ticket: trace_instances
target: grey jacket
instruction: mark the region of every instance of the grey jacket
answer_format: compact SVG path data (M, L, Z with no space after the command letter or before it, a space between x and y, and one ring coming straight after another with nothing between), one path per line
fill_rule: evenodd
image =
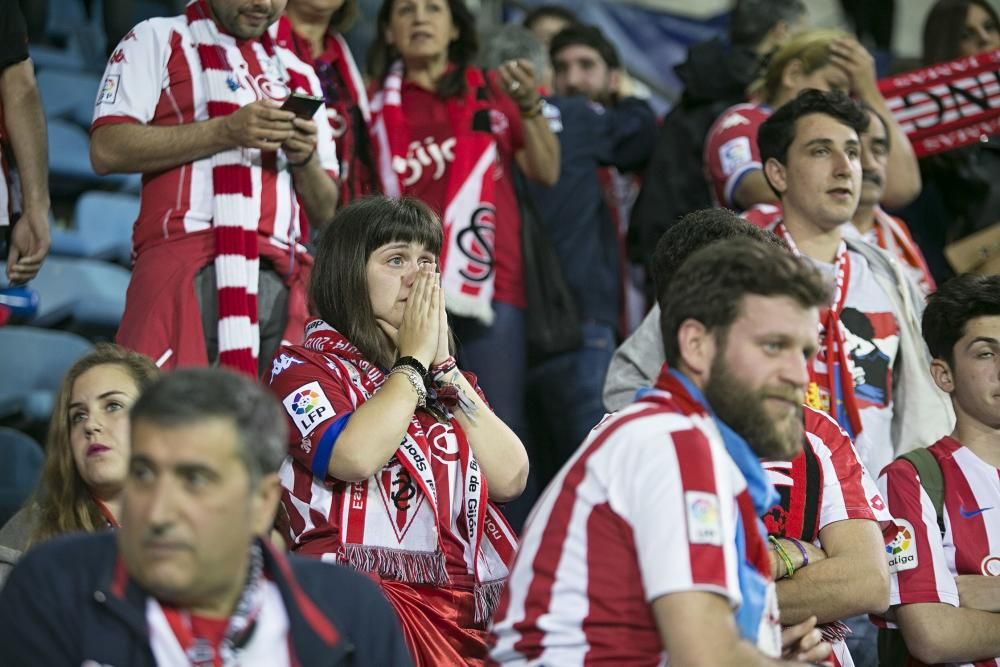
M31 505L21 508L0 530L0 588L2 588L5 581L11 570L27 547L36 522L35 506Z
M930 359L922 338L920 323L924 301L917 287L904 273L896 260L879 248L860 240L845 238L848 248L863 256L868 262L877 280L891 300L900 330L899 349L893 369L894 405L892 424L892 452L873 452L865 461L871 473L877 477L882 466L894 457L917 448L929 445L951 431L954 425L954 415L949 398L937 388L929 372ZM636 331L616 350L606 377L603 393L604 406L610 411L617 411L631 402L637 389L652 385L664 362L663 340L659 324L660 309L657 304L648 314Z

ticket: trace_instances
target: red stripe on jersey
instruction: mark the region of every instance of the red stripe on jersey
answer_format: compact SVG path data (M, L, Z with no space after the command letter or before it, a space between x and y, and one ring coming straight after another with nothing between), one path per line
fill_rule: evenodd
M534 574L525 599L525 617L519 622L514 624L513 630L521 637L515 644L515 650L529 660L538 657L544 648L542 643L544 632L537 621L550 607L553 592L552 584L556 579L556 574L569 528L572 511L576 501L576 490L587 475L587 463L591 456L599 450L606 440L625 424L663 411L663 407L650 407L624 417L602 433L582 452L567 473L547 521L549 528L542 538L533 563Z
M213 100L209 100L206 104L208 115L212 118L227 116L233 114L241 108L240 105L233 103Z
M251 169L243 165L232 164L230 165L217 165L213 167L212 174L215 195L236 194L252 198L252 190Z
M223 49L217 45L198 44L197 51L203 68L206 69L222 70L227 71L231 69Z
M693 491L708 493L714 495L720 503L729 501L718 497L711 450L703 445L705 437L701 432L693 429L671 433L677 455L677 459L682 487L685 493ZM725 559L722 545L689 543L692 583L696 585L712 585L725 590ZM685 526L691 518L685 514Z
M968 514L981 509L967 477L959 464L951 454L962 445L947 436L931 449L938 461L941 468L945 490L944 507L950 519L950 528L952 540L955 545L955 569L959 574L971 573L980 574L983 556L990 553L989 539L983 513Z
M587 544L600 546L587 551L587 599L590 607L583 623L589 649L583 665L640 664L658 665L662 644L650 606L647 602L640 571L633 567L614 567L615 563L639 563L632 527L611 509L608 502L594 506L587 521ZM621 626L623 619L628 619L630 632L627 646L621 639Z
M90 134L99 127L106 125L126 123L136 124L140 124L139 120L131 116L123 115L108 115L97 119L93 122L90 128Z
M896 474L891 475L886 486L886 499L890 514L897 517L909 517L915 533L913 537L916 542L918 567L896 573L900 597L900 604L928 602L927 593L933 594L936 600L938 588L933 564L934 558L928 540L927 527L921 518L920 492L921 486L914 467L904 460L897 460L886 468L886 473L894 469ZM937 530L936 524L932 529Z
M821 440L830 451L830 459L839 481L845 507L850 518L865 518L874 520L875 516L871 511L868 498L862 480L862 465L854 454L849 437L835 421L828 414L807 408L805 412L805 429Z
M310 95L311 87L308 78L301 73L293 70L288 70L287 72L289 88L293 91L300 91Z

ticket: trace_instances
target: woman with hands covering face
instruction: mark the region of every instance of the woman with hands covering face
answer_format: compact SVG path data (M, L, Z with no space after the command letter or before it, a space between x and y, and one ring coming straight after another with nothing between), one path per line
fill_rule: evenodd
M418 665L480 664L486 656L485 633L517 542L494 503L512 500L522 492L529 467L524 447L514 433L490 410L473 375L456 367L438 265L443 238L441 223L428 207L414 199L362 199L342 210L318 242L310 294L318 319L308 324L304 346L282 346L274 361L269 385L285 407L290 426L289 459L282 471L291 548L300 553L347 564L374 576L400 616L408 644Z

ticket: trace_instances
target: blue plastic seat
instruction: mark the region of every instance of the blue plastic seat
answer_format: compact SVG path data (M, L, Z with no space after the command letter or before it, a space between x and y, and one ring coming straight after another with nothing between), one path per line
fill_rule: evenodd
M36 486L44 460L42 448L29 436L19 431L0 426L0 526L7 522L27 500Z
M100 77L87 73L50 69L45 69L38 72L36 78L46 117L50 121L54 119L68 120L84 128L89 128L92 121L96 97L101 84Z
M45 423L52 412L56 392L65 373L74 362L92 349L92 344L84 338L67 332L42 329L31 327L8 326L0 328L0 411L0 418L20 414L33 423Z
M130 266L132 246L132 228L139 211L139 198L133 195L96 191L83 193L76 203L73 228L66 230L52 228L51 254L109 260Z
M48 148L50 179L50 188L58 194L69 194L96 187L137 191L141 177L137 174L115 174L100 176L93 171L89 156L89 137L86 131L73 122L57 118L48 120Z

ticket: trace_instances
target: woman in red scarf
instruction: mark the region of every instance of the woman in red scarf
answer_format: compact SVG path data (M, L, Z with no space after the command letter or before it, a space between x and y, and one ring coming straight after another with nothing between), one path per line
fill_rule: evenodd
M269 384L284 406L290 422L290 457L282 468L283 500L292 551L346 564L374 576L399 615L409 647L418 665L482 664L486 655L485 632L506 577L517 541L493 502L506 502L520 495L527 477L528 459L520 440L487 406L473 375L459 371L449 349L450 336L436 264L443 238L440 221L424 204L412 199L392 200L380 197L363 199L342 210L319 239L309 295L320 318L307 325L305 344L282 347L274 361Z
M368 133L370 115L367 95L364 83L343 35L354 23L358 15L358 0L288 0L285 12L288 20L279 24L277 40L283 46L293 51L305 62L312 64L320 81L328 119L334 135L340 167L340 207L345 206L355 199L378 190Z
M495 410L517 433L524 433L526 355L520 219L511 176L516 163L526 177L551 185L559 176L559 147L546 118L547 110L536 86L534 68L524 59L502 64L495 72L486 73L471 64L479 45L474 19L462 0L384 0L377 17L376 39L371 51L370 70L378 89L372 97L372 137L380 183L385 195L418 197L441 217L445 231L441 259L442 282L452 323L461 344L460 359L478 374Z

